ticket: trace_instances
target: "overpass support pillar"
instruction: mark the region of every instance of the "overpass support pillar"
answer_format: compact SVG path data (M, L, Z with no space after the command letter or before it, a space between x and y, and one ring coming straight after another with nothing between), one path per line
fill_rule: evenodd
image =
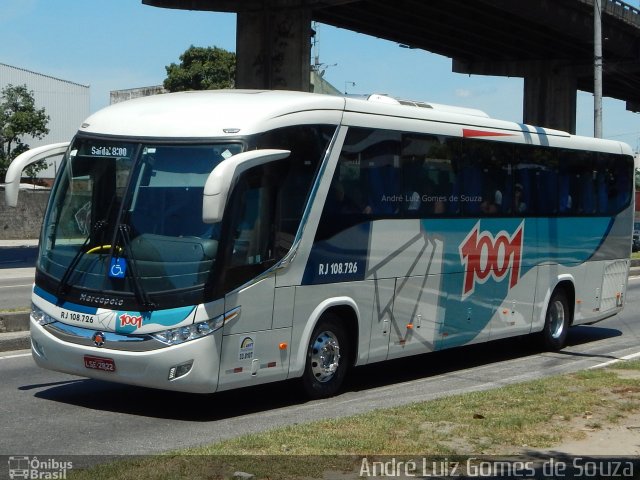
M575 134L576 128L577 76L573 68L559 65L553 62L545 62L531 68L524 76L523 117L524 123L562 130Z
M303 91L310 91L310 56L311 10L300 5L296 8L287 9L282 0L266 2L262 10L237 13L237 28L236 49L237 59L236 88L267 89L285 89Z
M575 67L559 61L475 61L471 62L454 59L452 65L452 70L457 73L517 77L524 77L523 118L524 123L566 131L575 135L576 129L577 82L578 74Z

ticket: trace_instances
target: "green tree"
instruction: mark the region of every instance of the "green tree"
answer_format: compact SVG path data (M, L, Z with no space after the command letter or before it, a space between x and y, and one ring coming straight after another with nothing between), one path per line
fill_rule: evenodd
M196 47L192 45L180 57L180 65L173 63L166 67L167 77L164 81L164 87L171 92L179 91L233 88L235 84L236 64L236 54L218 47Z
M10 84L1 91L0 102L0 178L4 179L8 166L13 159L30 148L26 141L26 137L31 137L37 139L43 138L49 131L47 127L49 116L45 114L45 108L36 109L33 91L29 91L25 85L15 86ZM27 174L33 179L39 171L47 167L44 160L33 165L28 169Z

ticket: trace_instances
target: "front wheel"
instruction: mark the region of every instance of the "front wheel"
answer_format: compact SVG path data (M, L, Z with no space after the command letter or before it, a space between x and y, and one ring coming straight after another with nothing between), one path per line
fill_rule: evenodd
M563 290L554 291L548 306L543 330L541 334L544 347L548 350L553 351L557 351L563 348L565 344L570 324L570 311L566 295Z
M340 317L332 314L325 314L317 324L311 336L307 351L306 363L302 381L306 393L312 398L324 398L332 396L337 393L343 382L349 364L349 347L347 334L342 324Z

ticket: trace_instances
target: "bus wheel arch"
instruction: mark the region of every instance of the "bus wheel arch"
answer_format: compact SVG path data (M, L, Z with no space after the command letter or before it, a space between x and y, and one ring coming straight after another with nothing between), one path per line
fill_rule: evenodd
M567 298L570 318L569 319L569 327L573 324L574 319L575 305L575 286L573 282L569 280L563 280L556 286L555 290L562 288Z
M551 294L549 301L546 307L545 319L543 328L540 334L542 343L545 349L552 351L557 351L561 349L565 346L568 331L573 322L574 315L575 295L575 291L573 283L567 280L558 283Z
M304 369L302 376L302 385L310 398L325 398L335 395L339 390L350 367L354 365L357 352L358 325L356 312L350 305L335 305L323 311L315 323L307 344Z
M330 313L339 317L345 328L348 337L349 347L348 367L354 366L358 357L358 342L359 334L358 313L349 305L337 305L324 312L326 313Z

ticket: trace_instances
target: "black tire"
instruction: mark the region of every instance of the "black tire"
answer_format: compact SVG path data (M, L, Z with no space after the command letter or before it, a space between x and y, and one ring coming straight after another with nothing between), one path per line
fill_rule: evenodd
M544 348L550 351L558 351L564 347L571 322L571 313L566 295L563 290L556 290L552 295L547 308L544 327L541 333L541 338Z
M302 379L303 386L308 396L314 399L325 398L335 395L340 389L349 366L350 353L349 348L349 339L340 317L330 313L326 313L320 319L314 329L308 345L305 368Z

